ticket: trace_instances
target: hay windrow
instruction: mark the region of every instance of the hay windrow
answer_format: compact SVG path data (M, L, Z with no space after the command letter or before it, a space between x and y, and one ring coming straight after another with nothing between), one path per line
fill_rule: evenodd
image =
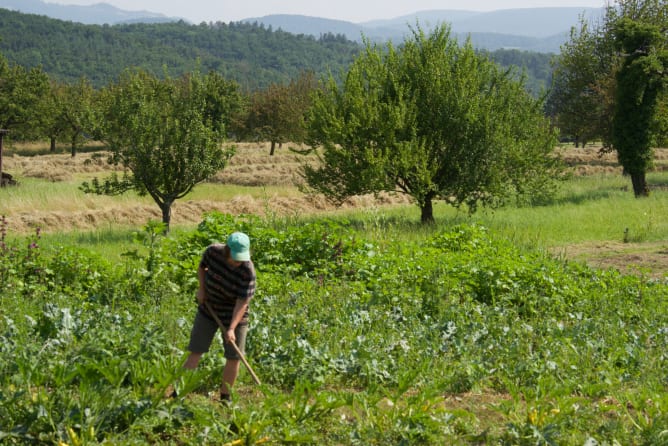
M236 154L222 171L208 181L217 187L238 186L267 188L261 199L244 193L225 200L197 199L181 199L172 206L172 225L193 225L199 223L206 212L218 211L235 215L248 214L263 216L292 217L354 209L373 209L410 203L409 196L382 194L378 197L370 196L352 197L338 207L319 195L305 195L297 191L297 186L303 181L299 174L299 168L304 162L317 163L316 156L305 157L290 151L289 147L277 148L275 155L269 156L270 144L236 144ZM161 220L160 209L152 203L129 199L119 204L105 197L88 195L82 198L75 194L71 196L50 198L43 208L36 209L25 202L17 201L14 211L4 212L11 233L28 233L38 228L44 232L53 232L73 230L85 231L121 226L140 227L150 220ZM76 157L65 154L34 156L9 155L3 159L3 170L19 178L36 178L54 182L78 183L82 177L105 176L112 171L107 162L108 153L104 152L78 153ZM644 251L638 246L629 247L632 252L616 245L584 244L559 248L555 255L584 260L596 267L613 267L634 273L648 268L661 279L668 269L668 246L664 243L650 246ZM589 146L583 149L561 148L556 151L574 175L622 175L615 153L601 153L600 147ZM657 149L655 153L655 171L668 171L668 149ZM271 186L290 190L287 196L272 193Z
M204 213L215 211L236 215L250 214L261 216L278 216L282 217L301 216L316 212L328 212L346 209L353 209L402 204L407 204L410 199L406 196L398 196L382 195L377 198L370 195L351 198L338 206L328 201L321 195L294 197L283 197L277 196L265 199L260 199L247 195L239 195L228 201L187 200L177 201L172 208L172 225L195 224L200 222ZM69 212L36 210L31 212L23 212L6 216L8 228L11 232L25 233L37 228L45 232L69 230L91 230L116 225L140 226L151 220L161 220L161 213L157 206L143 205L115 207L103 209L89 209Z
M308 196L295 192L295 196L287 197L272 196L259 199L244 194L225 201L189 200L178 200L172 210L174 224L199 222L204 212L216 210L233 214L280 215L300 215L344 209L364 208L409 203L409 198L401 195L390 195L354 197L337 207L320 196ZM100 201L99 197L88 196L78 204L73 202L66 212L56 209L34 209L29 212L19 211L7 214L10 230L24 233L38 226L45 231L59 231L67 228L83 230L114 224L141 225L150 219L160 219L161 215L157 206L129 203L119 207L98 208ZM304 181L299 174L299 168L304 162L315 163L315 156L305 157L290 150L290 144L278 149L273 156L269 156L270 146L267 142L235 144L236 153L224 169L208 181L213 184L258 187L296 187ZM3 159L3 169L19 178L24 177L39 178L54 182L77 182L76 175L98 176L103 177L113 169L106 163L108 152L88 152L72 157L69 153L37 156L8 156ZM584 148L561 148L557 151L575 175L622 174L614 153L601 153L600 147L591 146ZM657 149L655 154L656 170L668 170L668 149Z

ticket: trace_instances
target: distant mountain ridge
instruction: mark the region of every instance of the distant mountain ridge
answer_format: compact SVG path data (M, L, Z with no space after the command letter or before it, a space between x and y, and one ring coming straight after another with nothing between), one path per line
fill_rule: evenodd
M548 53L558 53L561 45L568 39L571 27L576 26L582 18L589 20L602 16L605 8L554 7L552 8L532 8L508 9L486 12L481 12L458 10L438 10L422 11L392 19L376 20L357 24L345 21L297 15L271 15L243 20L244 22L261 24L292 33L318 36L326 33L341 34L351 40L360 41L365 37L373 41L386 41L401 42L410 32L410 28L418 25L427 31L440 23L448 23L455 34L461 40L470 37L474 46L490 50L509 48Z
M158 23L178 21L180 18L171 18L162 14L145 11L126 11L106 3L98 3L90 6L70 5L64 5L45 2L41 0L0 0L0 8L7 9L29 14L43 15L52 18L86 24L95 24L99 25L106 24L149 23Z
M399 43L418 25L427 31L444 22L450 24L453 33L461 41L469 37L475 47L492 51L499 49L514 49L546 53L558 53L562 44L567 41L571 27L576 26L582 17L588 20L602 15L605 8L577 7L551 7L547 8L532 8L506 9L484 12L461 10L435 10L421 11L391 19L375 20L359 23L293 14L278 14L240 20L246 23L256 23L298 35L309 35L317 37L326 34L344 35L347 39L359 42L365 37L375 42L393 41ZM24 13L42 15L52 18L86 24L97 24L158 23L185 20L147 11L125 11L105 3L98 3L90 6L64 5L46 2L42 0L0 0L0 7ZM209 22L218 22L213 16Z

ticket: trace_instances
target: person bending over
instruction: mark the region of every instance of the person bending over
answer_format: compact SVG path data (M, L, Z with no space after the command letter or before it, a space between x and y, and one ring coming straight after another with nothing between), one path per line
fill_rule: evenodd
M256 274L250 255L250 241L248 236L241 232L233 232L227 239L225 244L215 243L208 246L203 253L198 269L199 288L197 294L198 309L193 324L188 349L190 353L183 367L189 369L195 369L204 353L208 352L214 337L219 327L207 308L206 302L215 313L226 328L226 332L222 333L224 341L224 355L226 359L220 393L221 401L229 401L231 389L238 375L240 363L240 357L230 343L235 343L241 352L244 353L248 322L249 305L256 288Z

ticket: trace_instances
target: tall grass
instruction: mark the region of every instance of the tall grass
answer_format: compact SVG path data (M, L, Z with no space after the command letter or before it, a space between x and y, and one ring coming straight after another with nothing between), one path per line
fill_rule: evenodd
M152 204L150 197L140 197L133 193L116 196L100 196L84 194L79 188L81 183L76 181L66 182L53 182L32 178L21 178L19 187L6 187L0 190L0 214L11 215L38 211L73 212L112 207L130 206L137 204Z
M487 227L522 245L529 245L547 248L585 242L611 241L624 242L647 242L668 240L668 202L664 185L668 183L668 173L651 173L649 180L657 188L649 197L636 199L628 188L630 182L627 178L611 175L572 178L564 184L562 189L551 205L528 207L509 207L493 210L482 210L472 215L439 202L434 207L436 225L430 228L419 224L420 214L417 206L404 206L385 209L377 208L350 211L343 214L354 224L365 229L368 235L375 235L379 239L389 239L395 242L420 238L424 231L433 231L462 222L473 222Z
M7 187L0 190L0 215L9 215L38 210L42 211L69 212L83 211L93 209L104 209L108 207L129 206L138 204L147 205L155 205L152 199L148 196L140 197L135 193L128 193L118 196L102 196L85 194L79 188L83 179L78 178L72 181L53 182L32 178L20 178L20 187ZM181 201L194 200L225 201L240 197L248 196L258 200L270 201L273 197L294 197L300 194L296 187L284 186L258 187L204 183L195 187L191 193ZM89 173L88 177L95 176Z
M658 188L649 197L636 199L629 189L630 180L617 176L575 177L565 184L563 189L552 205L528 208L508 208L493 212L484 212L478 217L484 224L494 228L517 242L531 244L536 243L549 247L591 241L645 242L668 239L668 203L665 190ZM653 184L668 184L668 173L657 173L650 176Z

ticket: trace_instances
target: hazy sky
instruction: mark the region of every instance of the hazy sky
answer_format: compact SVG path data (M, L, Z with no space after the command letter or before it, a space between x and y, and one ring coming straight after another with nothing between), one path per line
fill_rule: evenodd
M297 14L358 22L371 20L392 18L423 10L440 9L451 9L481 11L516 8L541 7L602 7L606 5L606 0L389 0L44 0L50 3L77 5L89 5L97 3L109 3L121 9L134 11L144 10L187 19L195 23L204 22L230 22L252 17L259 17L272 14Z

